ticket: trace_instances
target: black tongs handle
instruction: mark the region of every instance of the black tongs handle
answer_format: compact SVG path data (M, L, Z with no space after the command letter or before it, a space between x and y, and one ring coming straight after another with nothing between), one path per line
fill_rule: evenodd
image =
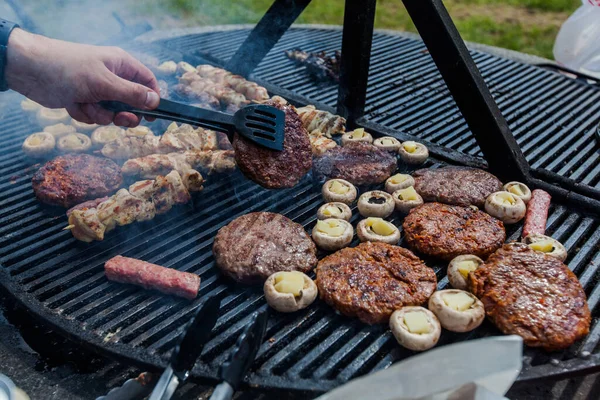
M116 101L101 101L100 104L105 109L115 112L130 112L140 116L163 119L199 126L205 128L229 133L233 133L235 130L233 115L217 111L202 108L164 99L161 99L157 108L153 110L145 110L134 108L127 104Z

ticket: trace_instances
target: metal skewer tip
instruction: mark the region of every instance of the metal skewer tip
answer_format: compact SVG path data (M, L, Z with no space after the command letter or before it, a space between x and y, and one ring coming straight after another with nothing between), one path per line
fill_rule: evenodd
M61 230L70 230L74 228L76 226L72 224L71 224L69 225L68 225Z

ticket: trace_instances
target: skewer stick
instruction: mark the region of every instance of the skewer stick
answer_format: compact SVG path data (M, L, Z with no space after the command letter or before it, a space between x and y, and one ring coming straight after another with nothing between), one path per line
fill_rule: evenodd
M74 228L76 226L72 224L71 224L67 226L62 229L63 230L70 230Z

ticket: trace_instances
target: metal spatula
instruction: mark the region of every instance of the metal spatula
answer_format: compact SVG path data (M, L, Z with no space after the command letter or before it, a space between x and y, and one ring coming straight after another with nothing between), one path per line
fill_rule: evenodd
M134 108L124 103L113 101L104 101L99 104L106 109L115 112L130 112L141 116L164 119L202 127L227 133L232 143L234 132L259 145L274 150L279 151L283 150L285 119L285 113L275 107L261 104L253 104L245 106L232 115L225 113L187 105L182 103L161 99L158 107L153 110L143 110Z

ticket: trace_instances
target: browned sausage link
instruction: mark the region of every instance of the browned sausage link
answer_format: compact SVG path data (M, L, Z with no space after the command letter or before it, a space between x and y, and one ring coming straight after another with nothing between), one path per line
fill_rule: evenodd
M551 200L550 194L540 189L536 189L532 191L532 196L527 206L527 212L522 234L522 238L524 238L531 234L545 234L547 218Z

